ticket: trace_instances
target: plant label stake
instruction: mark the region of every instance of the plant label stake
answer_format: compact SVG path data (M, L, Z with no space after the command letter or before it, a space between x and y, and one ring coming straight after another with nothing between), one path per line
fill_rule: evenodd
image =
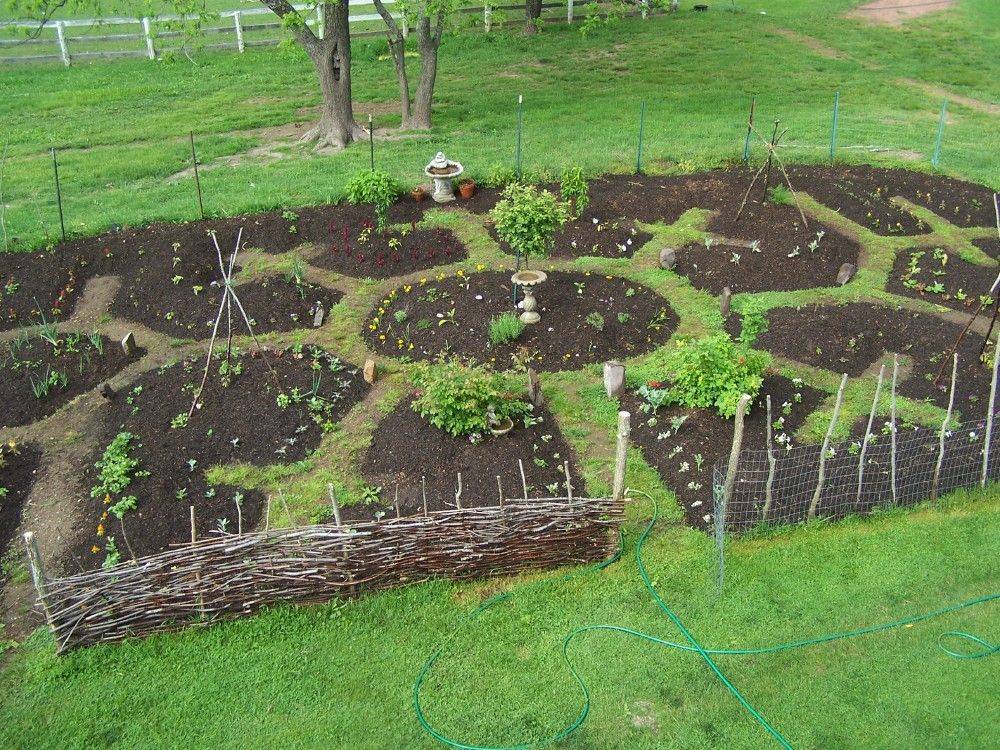
M833 111L830 150L830 159L831 163L834 161L836 148L839 111L839 101L840 93L839 90L835 92Z
M189 131L189 136L194 174L197 195L200 214L201 218L205 218L203 203L202 193L200 185L200 177L198 167L198 162L193 134L193 131Z
M522 175L522 159L521 155L522 141L523 113L523 95L519 95L518 99L517 118L516 148L515 163L516 176L519 182Z
M636 174L642 174L642 154L643 148L644 126L645 103L644 100L641 104L639 121L638 140L636 170Z
M750 151L750 143L753 130L753 125L755 109L756 97L754 94L752 97L749 113L747 132L745 138L743 153L743 159L744 163L749 163Z
M947 114L947 100L944 100L941 107L934 151L931 161L933 167L936 169L939 165L941 148L943 135Z
M62 240L65 242L66 236L62 203L61 196L61 190L56 149L53 147L51 151L53 165L57 205L59 216Z

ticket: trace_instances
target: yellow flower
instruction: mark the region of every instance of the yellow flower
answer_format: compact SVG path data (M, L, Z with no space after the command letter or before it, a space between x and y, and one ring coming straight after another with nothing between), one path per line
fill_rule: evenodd
M110 504L111 500L110 494L106 494L104 501L105 504Z
M460 269L456 272L456 276L460 277L463 276L464 276L464 271Z
M94 545L93 547L92 545L91 552L94 554L98 553L100 549L98 546Z
M419 280L419 284L423 285L427 283L427 279L428 278L424 277Z
M405 293L409 293L411 291L412 287L412 285L405 285L403 288L403 289Z
M102 521L107 519L109 514L108 513L106 510L102 515L101 518Z
M103 536L105 531L103 523L99 523L96 530L98 536Z
M384 334L380 334L379 336L379 340L381 341L385 341L386 340L386 336Z
M477 271L481 271L486 268L485 264L481 263L479 263L475 266Z
M414 348L414 344L412 343L410 343L408 347L408 350L413 350Z
M385 310L385 308L384 307L380 307L379 309L378 307L378 313L379 315L384 314Z
M591 272L590 271L586 271L585 274L585 276L590 276L591 274Z

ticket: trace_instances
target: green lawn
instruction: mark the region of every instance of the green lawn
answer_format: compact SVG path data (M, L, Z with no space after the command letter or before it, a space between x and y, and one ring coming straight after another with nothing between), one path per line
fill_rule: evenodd
M680 634L654 604L639 579L632 551L650 505L639 499L628 510L626 555L606 569L565 580L559 572L465 585L431 583L328 606L273 611L242 622L55 657L49 634L37 631L0 672L0 748L434 748L413 714L410 691L422 663L466 613L500 590L515 594L460 631L426 682L421 699L434 728L470 745L509 745L552 735L578 715L580 696L561 659L562 640L576 626L605 622L680 641ZM940 100L898 80L906 77L987 101L1000 100L996 3L967 0L941 22L926 18L898 30L873 29L837 18L846 0L747 2L744 13L692 13L624 23L581 38L578 28L551 27L538 39L502 34L449 36L443 48L435 131L378 143L377 164L412 184L438 148L482 175L494 161L512 161L515 96L525 94L525 163L537 174L579 164L592 173L631 169L640 101L647 101L645 160L649 171L689 170L730 161L740 153L749 95L756 91L760 122L780 117L790 129L788 159L824 159L834 91L841 90L841 158L928 169ZM3 183L6 226L18 249L43 243L58 230L47 148L59 146L68 226L81 234L125 222L196 218L192 179L165 180L188 165L186 133L195 131L203 162L242 152L262 142L255 129L308 121L317 98L308 62L296 49L199 56L198 64L137 61L74 67L3 68L0 139L8 144ZM955 495L934 506L782 531L728 543L725 590L716 590L714 542L682 524L679 506L635 450L628 485L658 497L662 517L643 554L655 588L707 648L764 645L887 622L994 592L999 571L1000 489ZM997 641L995 602L882 633L768 656L718 657L719 666L796 748L974 748L991 744L998 660L954 660L936 646L943 630L963 630ZM695 656L605 631L575 638L570 655L592 692L592 712L566 748L760 748L774 744ZM291 146L279 161L210 168L202 172L208 210L221 214L331 200L368 157L364 147L326 156ZM605 491L616 411L599 386L598 367L545 376L546 397L581 462L590 492ZM693 212L672 226L650 225L655 238L630 262L602 259L559 261L561 267L626 275L666 296L681 316L681 334L719 330L716 300L655 264L656 243L703 235L703 218ZM942 171L1000 188L1000 119L974 106L955 105L945 136ZM293 513L310 514L295 499L321 496L326 481L352 479L354 457L377 415L372 411L358 435L325 439L315 458L291 472L242 478L270 487L285 481ZM359 327L372 306L395 282L362 282L333 311L317 342L350 359L365 351ZM879 238L852 225L869 254L854 283L826 292L833 301L882 296L894 253L909 245L903 238ZM380 44L359 44L355 52L358 111L390 111L395 84ZM466 266L501 261L499 250L474 220L439 213L427 221L450 223L471 251ZM841 427L869 408L874 378L852 379ZM967 254L972 233L934 222L933 243ZM629 363L630 379L654 377L662 360L662 350ZM836 60L774 31L785 28L843 51ZM833 373L786 367L829 394L837 389ZM756 295L767 306L816 300L813 291ZM901 398L900 413L915 420L940 418L940 411ZM802 437L821 435L832 406L832 395L804 428ZM389 405L403 394L403 367L388 364ZM809 212L836 224L829 211L807 201Z

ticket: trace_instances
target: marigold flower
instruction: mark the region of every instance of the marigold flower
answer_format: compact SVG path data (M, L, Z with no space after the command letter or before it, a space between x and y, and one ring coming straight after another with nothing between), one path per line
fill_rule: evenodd
M103 536L105 531L103 523L99 523L96 530L98 536Z

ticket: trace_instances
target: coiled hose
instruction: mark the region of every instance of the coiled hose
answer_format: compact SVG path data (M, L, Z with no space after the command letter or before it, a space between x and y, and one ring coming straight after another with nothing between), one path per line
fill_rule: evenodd
M654 587L642 558L642 550L658 519L658 502L645 492L628 490L626 494L642 494L653 503L653 514L636 543L635 560L642 583L654 601L681 633L685 642L674 642L622 626L603 624L581 626L571 631L563 640L562 656L567 668L579 687L581 695L581 708L575 718L563 728L544 739L509 745L479 745L462 742L445 735L431 725L422 709L420 695L422 687L434 665L460 630L490 608L512 596L509 592L492 597L467 615L427 660L418 674L413 687L413 704L417 719L423 730L440 743L455 750L528 750L545 746L567 738L585 722L591 707L590 691L568 655L569 644L579 635L594 631L609 631L626 635L668 648L698 654L717 678L753 718L784 750L794 750L790 741L755 708L717 665L712 657L769 654L846 639L902 627L998 599L1000 593L989 594L902 619L867 627L762 647L745 649L710 649L703 646L661 597ZM996 654L1000 646L978 636L961 631L948 631L939 635L938 646L949 656L962 659L977 659ZM624 546L624 535L620 532L618 549L612 557L595 565L563 576L560 580L567 581L605 569L622 557ZM980 648L972 651L962 651L945 644L963 640ZM551 583L544 580L537 585Z

